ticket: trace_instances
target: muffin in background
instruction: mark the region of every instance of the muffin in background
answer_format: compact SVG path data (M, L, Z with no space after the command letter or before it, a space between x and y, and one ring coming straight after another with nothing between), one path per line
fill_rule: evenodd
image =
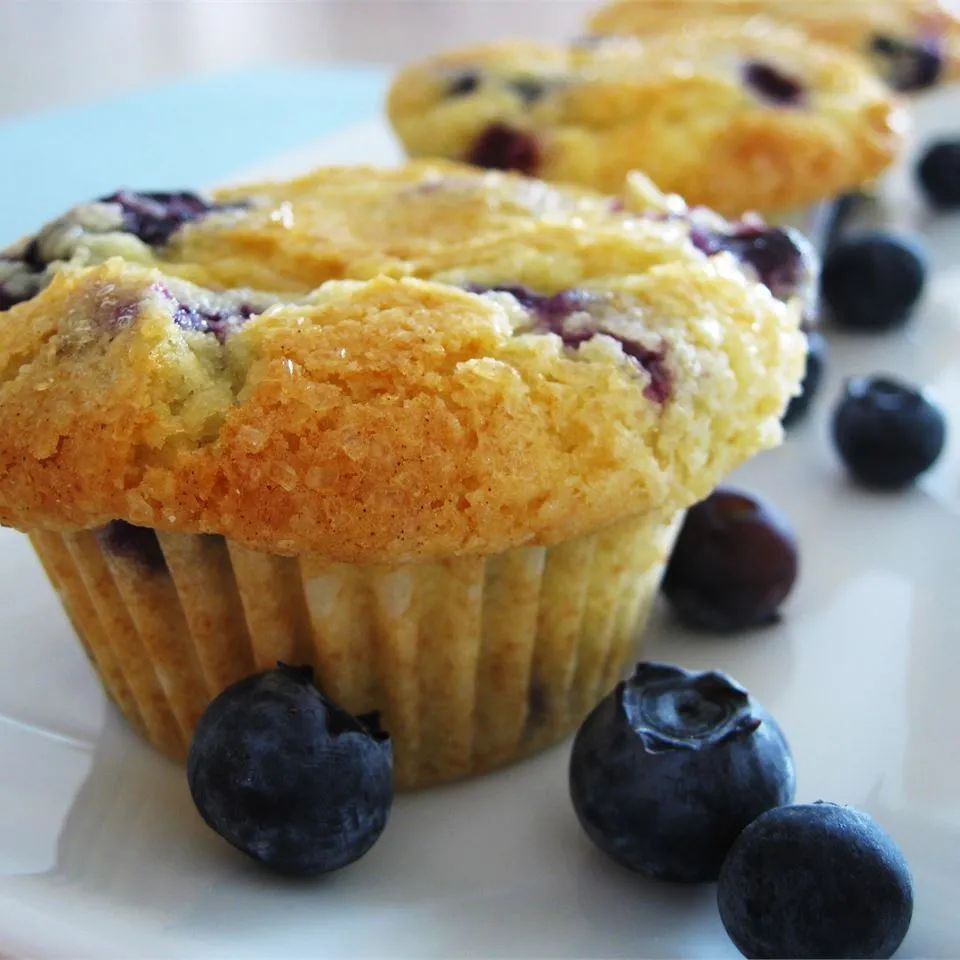
M28 532L108 692L135 727L163 751L182 758L197 719L209 700L234 679L281 662L311 664L326 691L352 713L379 712L395 743L398 783L406 788L477 773L534 751L568 733L622 672L655 591L680 515L736 464L780 439L779 416L802 375L804 339L798 329L812 267L803 244L789 232L692 211L636 176L621 198L447 164L413 164L400 169L332 168L286 183L233 188L210 200L190 193L140 194L127 190L79 207L1 255L0 520Z
M699 23L724 21L739 24L760 16L796 27L815 40L837 46L867 57L880 77L898 91L913 92L960 79L960 16L943 0L883 0L874 3L863 0L832 0L828 2L804 2L800 0L615 0L598 9L588 20L587 29L591 35L648 35L679 30Z
M555 44L506 41L447 52L407 68L398 75L389 94L388 112L394 128L411 157L439 156L499 169L514 169L552 181L574 183L609 192L619 191L628 170L643 169L661 189L735 217L750 209L772 217L864 185L886 169L902 145L907 119L901 104L860 58L831 46L813 43L801 33L760 21L743 24L713 24L643 39L612 37L587 43Z

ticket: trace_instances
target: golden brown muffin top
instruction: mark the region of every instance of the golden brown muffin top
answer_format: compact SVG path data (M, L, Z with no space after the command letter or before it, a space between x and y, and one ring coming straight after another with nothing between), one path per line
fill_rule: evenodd
M667 515L705 494L725 471L780 437L778 418L803 369L803 340L796 326L811 264L794 235L752 222L731 224L656 193L639 177L621 200L453 166L420 164L393 171L336 167L290 183L230 189L211 204L192 194L121 194L76 209L0 257L0 512L0 521L23 528L93 528L113 519L166 529L222 534L267 551L367 562L502 551L516 544L560 541L634 514Z
M396 78L387 101L390 119L410 154L465 160L487 167L520 170L551 181L575 183L610 192L618 191L628 170L641 168L660 188L735 216L746 210L779 211L822 199L872 180L889 165L902 143L907 118L898 100L859 57L766 22L720 23L647 38L611 37L588 43L555 44L504 41L447 52L406 68Z
M870 58L878 74L897 90L913 91L960 78L960 17L941 0L821 0L815 3L808 0L615 0L596 11L588 21L588 32L597 35L617 34L642 36L682 29L696 23L723 20L741 24L750 18L763 17L795 26L818 41L834 44Z

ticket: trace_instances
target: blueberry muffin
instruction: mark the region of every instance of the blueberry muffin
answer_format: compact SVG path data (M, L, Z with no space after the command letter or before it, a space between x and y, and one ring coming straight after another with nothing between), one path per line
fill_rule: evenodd
M467 161L486 168L508 169L612 192L619 190L628 170L640 168L662 189L735 216L750 208L772 214L826 198L868 182L892 161L903 139L904 113L893 96L858 58L832 47L812 44L797 32L753 22L745 27L721 25L644 39L612 38L589 44L551 45L519 41L495 43L447 53L405 69L394 82L389 98L389 114L395 129L411 156L434 155Z
M475 773L523 755L566 734L618 677L651 601L680 515L736 464L780 439L779 416L802 376L804 340L798 328L813 276L809 253L797 236L753 220L731 223L663 196L638 176L618 198L455 165L415 164L396 170L329 168L292 182L231 189L216 195L119 193L77 207L4 253L0 262L0 521L28 532L109 693L137 729L170 755L182 756L200 712L227 683L278 661L312 664L327 693L356 714L376 710L395 740L398 783L413 786Z
M741 24L753 17L763 17L793 25L815 39L868 56L879 75L897 90L913 92L960 78L960 17L941 0L884 0L870 3L863 0L835 0L811 3L804 0L615 0L592 15L587 28L592 35L647 35L670 31L692 22L723 21Z

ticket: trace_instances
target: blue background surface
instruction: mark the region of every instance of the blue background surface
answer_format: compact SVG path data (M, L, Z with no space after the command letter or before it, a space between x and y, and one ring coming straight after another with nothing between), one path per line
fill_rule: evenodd
M377 114L381 110L388 80L386 71L372 67L342 67L276 66L208 76L132 93L106 101L45 112L0 123L0 245L4 245L31 231L77 202L109 193L122 186L145 190L204 187L261 160Z

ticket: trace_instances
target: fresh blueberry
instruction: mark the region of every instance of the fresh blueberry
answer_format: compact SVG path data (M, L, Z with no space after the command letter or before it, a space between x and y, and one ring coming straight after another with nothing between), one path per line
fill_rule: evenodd
M792 588L798 572L798 558L795 537L786 520L770 506L742 491L720 488L688 511L665 572L662 590L681 619L693 626L716 631L730 631L773 622L778 618L778 610Z
M853 329L879 331L894 328L905 323L923 291L926 271L924 250L916 240L883 233L871 233L840 240L829 252L823 266L821 290L832 317L840 325Z
M156 192L150 193L122 190L108 196L100 198L99 202L119 205L122 209L124 230L135 235L149 245L162 247L178 229L186 223L196 220L216 210L226 209L225 207L213 204L198 195L188 192Z
M519 172L528 175L535 174L541 162L541 149L539 143L534 135L499 122L495 122L487 127L474 142L466 158L469 163L485 168Z
M720 870L717 905L726 931L743 955L752 958L890 958L902 942L910 925L913 906L912 881L905 857L890 837L866 814L841 805L821 802L778 807L762 814L737 838Z
M960 209L960 139L940 141L930 146L924 154L917 168L918 179L926 195L933 206L943 209Z
M743 76L745 84L763 99L773 104L783 106L796 106L802 104L805 98L804 85L797 79L788 75L778 67L772 64L760 61L750 61L743 67Z
M826 341L817 331L807 331L807 343L806 369L801 386L801 393L791 398L781 421L785 427L791 426L804 418L821 385L826 359Z
M370 849L384 829L392 802L392 747L388 737L330 702L313 684L311 668L280 665L276 669L241 680L226 689L208 707L199 721L189 752L187 773L191 794L202 817L221 836L243 852L278 872L307 875L332 871L354 862Z
M944 62L941 47L935 38L914 41L878 33L871 38L869 50L880 67L880 71L888 84L898 91L911 92L922 90L935 85L941 77Z
M865 485L878 488L895 489L907 486L936 462L944 446L946 427L944 414L917 389L888 377L877 376L849 379L833 417L833 435L836 446L847 468L856 479Z
M640 663L631 679L622 683L588 716L575 737L570 764L570 789L574 808L585 831L598 847L622 865L653 878L687 882L715 880L727 851L742 829L764 811L793 799L795 778L791 753L782 733L772 717L730 678L718 672L695 673L668 664Z
M446 89L446 95L449 97L459 97L466 96L473 93L479 88L481 81L479 74L474 71L465 71L452 79Z

